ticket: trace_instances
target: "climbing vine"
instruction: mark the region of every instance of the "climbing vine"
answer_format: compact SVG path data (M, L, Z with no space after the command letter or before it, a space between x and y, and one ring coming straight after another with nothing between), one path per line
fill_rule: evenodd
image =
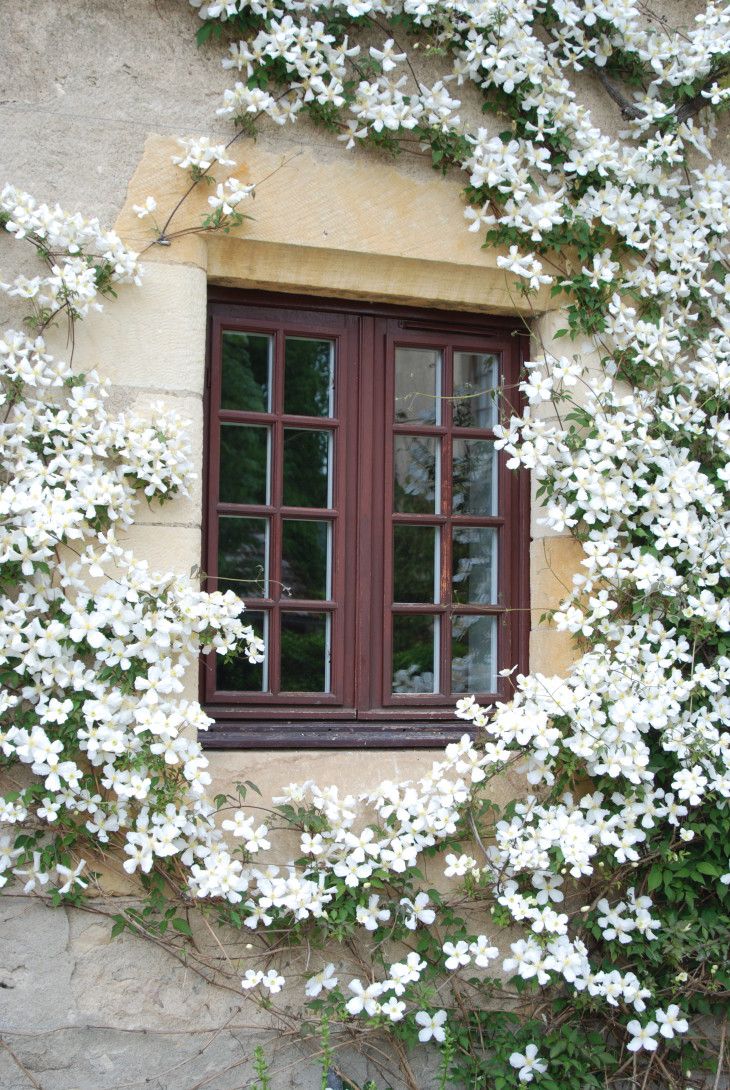
M116 542L140 495L159 501L183 489L190 466L179 424L168 418L107 415L99 382L50 357L43 336L53 319L74 319L138 274L137 257L96 223L40 205L8 185L0 198L4 231L33 245L45 271L1 286L30 305L29 331L6 333L0 344L5 403L0 554L4 765L17 784L0 802L0 885L11 878L60 902L83 898L98 854L117 852L148 888L146 907L117 916L115 929L188 935L190 905L245 936L252 951L237 960L243 991L274 1012L279 994L303 984L301 1031L320 1034L325 1080L339 1032L366 1049L377 1034L386 1038L408 1086L416 1090L407 1050L419 1042L438 1050L438 1086L647 1089L721 1086L728 993L730 799L728 536L730 341L727 242L730 177L712 155L720 117L730 98L730 8L710 4L686 29L675 29L632 0L532 3L521 0L354 0L330 3L190 0L201 16L199 43L224 54L234 82L217 112L234 125L232 140L253 135L262 120L285 126L305 115L351 147L426 155L437 170L465 175L466 218L529 298L546 289L564 300L565 326L528 361L522 388L529 408L503 425L498 445L537 480L548 530L572 534L583 544L582 572L551 621L578 641L579 654L567 677L518 676L513 701L486 710L467 697L454 710L470 729L418 783L388 783L357 799L311 782L287 787L265 821L250 805L251 784L210 800L205 758L190 733L208 724L199 706L182 698L182 672L198 652L263 654L232 593L206 595L180 576L153 576ZM175 160L194 188L212 182L207 216L191 230L231 230L244 222L239 206L252 192L234 177L211 181L229 162L227 148L193 137ZM618 140L601 132L576 90L587 77L622 113ZM134 210L152 225L149 244L169 243L179 205L161 214L154 194ZM273 824L297 831L300 851L284 866L257 861L274 840ZM508 766L525 775L525 797L500 806L490 785ZM288 972L283 961L305 945L319 963ZM602 368L588 377L580 353L589 343ZM423 57L444 70L436 81L419 76ZM265 1054L257 1052L258 1081L268 1080Z

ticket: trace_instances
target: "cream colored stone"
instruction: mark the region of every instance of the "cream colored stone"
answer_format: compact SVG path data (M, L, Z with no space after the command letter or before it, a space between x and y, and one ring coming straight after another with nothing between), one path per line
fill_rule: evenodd
M566 676L572 664L578 656L579 651L574 641L569 633L556 631L546 626L541 626L533 630L530 635L529 656L530 671L547 675Z
M565 307L561 305L548 312L537 315L532 324L532 339L531 352L543 354L544 351L559 352L561 341L570 345L570 340L562 337L555 340L555 334L560 330L568 327L568 319Z
M353 751L330 750L272 751L209 751L207 755L213 780L212 791L226 793L234 782L251 781L261 790L261 799L250 793L247 802L269 806L272 798L282 793L282 788L289 783L313 779L321 786L336 785L341 794L357 794L371 790L386 780L400 781L407 780L416 781L429 772L434 762L442 758L443 749L415 750L360 750ZM524 781L514 773L507 773L490 784L490 796L502 805L524 790Z
M128 285L120 287L117 300L107 302L102 312L90 314L76 330L74 364L80 370L87 371L96 368L101 375L117 385L142 388L161 393L170 392L202 394L204 383L206 308L206 277L201 270L171 263L165 265L143 262L143 288ZM66 353L65 330L60 329L49 339L52 351Z
M154 246L145 253L148 261L189 263L207 269L210 280L246 286L482 310L495 313L534 313L553 305L546 290L528 303L521 294L519 281L496 267L499 250L479 248L464 226L461 179L436 176L414 177L391 164L307 148L278 153L247 140L230 149L238 164L229 172L245 183L260 183L256 196L244 209L252 217L227 235L175 237L175 232L197 225L208 210L205 186L194 191L171 221L166 233L172 245ZM131 208L154 192L160 208L158 222L164 223L188 184L186 176L170 162L177 149L171 139L151 135L132 181L116 226L128 244L139 249L150 243L148 220L140 221Z
M229 237L217 237L209 242L209 273L211 281L227 286L290 292L447 309L480 311L496 314L516 314L521 310L522 297L515 295L501 270L474 265L451 265L444 261L417 260L389 255L349 253L345 251L257 242Z
M147 561L152 571L162 573L189 574L193 567L201 565L201 536L199 528L170 526L147 526L137 523L120 537L120 542L124 547L132 550L136 559L143 559Z
M533 628L539 625L541 615L547 611L555 609L570 592L572 576L580 571L580 561L584 553L580 542L569 536L545 537L534 540L531 544L530 559L530 575L532 618Z

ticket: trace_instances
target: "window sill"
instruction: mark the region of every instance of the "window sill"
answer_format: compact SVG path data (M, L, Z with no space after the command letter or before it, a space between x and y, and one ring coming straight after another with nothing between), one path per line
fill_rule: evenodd
M451 715L448 719L413 722L319 721L293 721L259 722L248 720L220 720L198 737L204 749L252 750L271 749L291 750L314 749L426 749L441 748L450 742L456 741L465 733L473 734L465 723Z

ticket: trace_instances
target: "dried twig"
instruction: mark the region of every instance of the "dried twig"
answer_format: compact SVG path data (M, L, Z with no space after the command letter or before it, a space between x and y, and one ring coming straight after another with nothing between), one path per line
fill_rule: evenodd
M43 1090L42 1086L25 1066L19 1058L3 1038L0 1038L0 1044L10 1056L18 1068L36 1090Z

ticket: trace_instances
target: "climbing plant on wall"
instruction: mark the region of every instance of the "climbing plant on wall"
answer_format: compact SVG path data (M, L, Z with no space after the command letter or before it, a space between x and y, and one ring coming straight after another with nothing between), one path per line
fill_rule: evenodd
M234 82L217 113L233 122L232 140L253 133L261 118L286 126L305 115L353 148L424 154L438 170L464 173L468 228L502 251L498 261L531 294L544 287L564 299L565 327L527 363L522 387L529 408L501 429L499 445L537 478L550 530L573 533L584 546L582 572L552 622L578 640L581 652L567 677L519 676L512 702L486 710L467 697L454 711L471 729L417 784L387 783L361 799L310 783L289 786L275 804L275 822L298 830L300 852L284 867L256 862L275 835L238 796L209 800L205 757L186 731L207 725L199 705L181 699L182 668L199 649L227 653L241 639L254 660L263 653L232 594L205 595L185 579L154 576L122 550L114 531L131 523L136 495L161 499L183 488L189 460L176 422L106 414L98 381L50 357L44 335L52 319L82 319L89 305L138 275L137 257L96 223L40 205L8 185L0 198L4 231L33 244L44 271L1 286L29 303L31 325L0 340L3 385L2 680L4 765L18 783L0 803L0 876L62 901L82 898L99 852L117 852L150 890L145 910L119 915L115 928L186 935L190 904L211 905L216 920L249 936L254 967L241 966L242 989L274 1012L277 994L296 983L281 970L281 950L305 945L321 959L304 973L302 1032L318 1024L327 1068L339 1039L369 1044L383 1034L412 1090L407 1048L419 1041L439 1051L438 1085L652 1088L722 1085L728 993L730 795L728 542L730 327L727 233L730 217L730 178L713 154L719 117L729 100L730 9L710 4L685 30L674 29L635 1L440 0L254 3L192 1L201 16L199 42L224 53ZM199 187L232 163L226 148L195 137L181 142L180 166ZM209 212L196 230L240 227L239 205L250 193L233 175L210 188ZM618 140L603 134L580 98L586 78L618 107L624 128ZM489 784L509 766L523 773L530 793L502 808ZM161 215L154 193L136 211L151 224L150 243L171 241L173 209ZM458 884L458 892L441 893L424 878L424 864ZM478 92L481 115L472 125L458 96ZM572 341L601 359L589 381ZM420 77L423 57L444 69L436 81Z

